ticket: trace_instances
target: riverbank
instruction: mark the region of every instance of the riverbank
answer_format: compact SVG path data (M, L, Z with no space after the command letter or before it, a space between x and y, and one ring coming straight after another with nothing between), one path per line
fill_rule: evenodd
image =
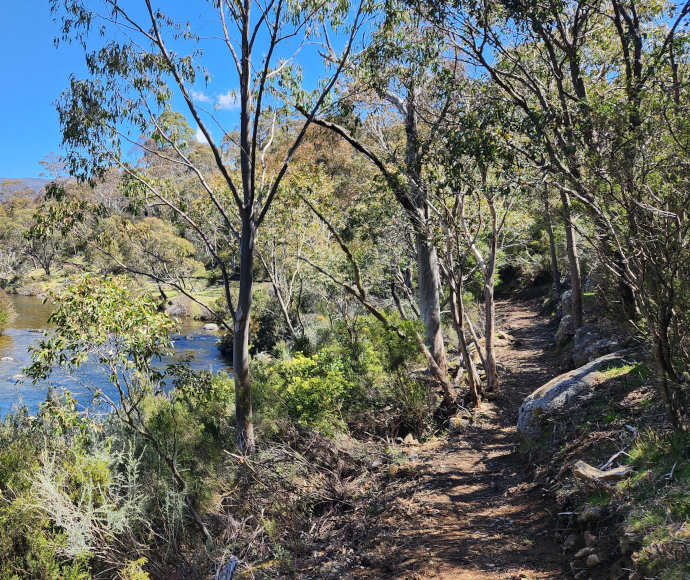
M42 300L48 298L52 292L57 292L71 283L78 277L89 273L81 263L66 264L49 276L42 271L37 269L27 272L20 278L10 281L5 281L5 291L12 295L40 298ZM177 290L163 285L163 297L159 285L146 276L133 276L132 280L138 292L159 296L169 314L177 318L189 318L207 321L213 320L213 316L204 308ZM201 302L215 309L219 300L223 301L224 293L223 288L217 284L209 284L203 279L190 284L189 293Z

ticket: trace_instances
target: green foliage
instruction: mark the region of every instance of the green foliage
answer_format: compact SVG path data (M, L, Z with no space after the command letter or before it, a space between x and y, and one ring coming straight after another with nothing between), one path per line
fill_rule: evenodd
M165 448L167 453L174 458L184 474L188 491L196 503L208 496L207 478L216 477L216 468L223 460L223 451L234 438L234 429L229 419L232 415L234 398L234 385L231 378L223 373L217 375L207 372L195 372L184 365L179 365L170 371L176 386L168 395L160 394L148 397L142 404L147 429ZM147 447L147 441L140 440L141 452ZM155 453L145 450L153 462Z
M633 560L638 568L647 575L653 575L663 578L681 578L683 571L687 571L687 551L690 544L690 463L688 456L690 445L690 435L686 433L673 433L662 435L649 430L639 436L630 451L630 461L637 473L628 481L620 484L621 489L631 498L631 508L626 516L625 529L627 541L632 541L634 549Z
M0 289L0 335L8 327L13 318L15 314L14 310L11 303L9 299L4 291Z
M328 433L343 427L341 411L345 395L353 389L353 384L348 379L343 361L327 351L322 351L309 357L297 352L293 357L266 364L256 364L252 370L258 402L257 409L270 413L285 415L298 422Z
M0 489L3 499L0 505L0 578L82 579L92 577L88 572L90 554L79 548L70 532L84 528L60 525L51 516L51 510L59 509L58 500L65 498L69 504L76 500L82 505L103 505L102 487L108 478L108 468L94 458L83 435L83 428L89 429L76 414L71 399L66 399L62 420L55 420L55 408L59 402L44 407L36 418L30 418L23 410L0 423ZM64 494L43 498L45 468L48 463L64 467ZM55 426L71 424L71 428L60 430Z
M87 276L52 297L58 306L51 315L50 320L55 329L45 335L36 347L31 347L33 363L27 370L27 375L36 381L47 378L55 364L71 369L78 367L91 355L108 371L110 380L127 391L150 387L162 379L161 373L152 367L152 362L172 352L171 333L175 327L174 321L168 316L157 311L157 305L152 298L135 296L121 280L111 279L100 280ZM131 379L122 383L119 373L123 373Z
M175 387L169 395L148 395L142 405L145 426L165 445L175 449L177 463L190 485L183 496L171 480L169 468L151 448L151 442L110 416L103 421L95 422L76 410L75 400L67 393L59 397L51 394L36 417L29 417L24 410L8 417L0 425L0 490L3 500L0 504L0 578L85 579L118 564L120 578L145 579L149 562L159 567L170 555L168 550L183 537L189 539L193 534L186 516L186 500L199 504L216 491L224 457L222 451L233 437L232 428L227 422L233 389L231 380L225 375L197 374L182 365L170 371L175 377Z
M337 320L331 329L322 333L317 342L315 353L301 351L293 344L293 352L284 352L278 360L261 359L254 362L252 369L257 410L266 419L275 420L286 416L298 422L329 434L345 428L381 430L390 435L412 432L420 436L429 425L433 411L433 403L429 384L410 375L410 365L419 359L417 344L411 339L403 339L372 316L366 315L350 320ZM404 321L391 314L391 318L410 334L419 330L417 322ZM362 413L369 417L370 425L361 425Z
M190 241L177 235L173 225L157 217L148 217L138 220L132 220L118 216L114 216L102 221L97 244L91 249L90 256L95 265L101 265L107 271L132 271L150 273L159 281L176 283L203 272L203 265L195 259L195 247Z

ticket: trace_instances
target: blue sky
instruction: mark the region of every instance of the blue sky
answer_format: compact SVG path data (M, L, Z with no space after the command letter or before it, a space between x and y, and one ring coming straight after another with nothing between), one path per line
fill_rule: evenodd
M60 154L61 133L54 103L67 84L71 73L79 77L85 74L84 56L79 46L61 43L57 50L52 42L59 25L52 21L47 0L0 0L0 17L3 23L4 32L0 37L1 68L4 90L0 91L0 178L41 176L43 169L39 161L51 153ZM236 80L226 48L218 38L218 22L215 14L201 13L208 3L182 0L166 0L160 3L167 11L184 13L184 19L193 19L196 32L216 38L205 40L205 64L215 74L208 86L201 84L194 88L197 102L215 115L226 130L236 126L237 110L234 93ZM313 82L318 74L313 58L307 57L305 80ZM173 104L181 109L185 106L176 99Z
M62 46L57 51L53 44L55 26L50 17L46 0L4 1L0 3L0 18L3 23L3 32L0 36L1 74L4 88L0 92L0 177L37 177L43 168L37 162L50 152L57 152L61 140L59 131L57 114L52 104L66 84L70 72L83 70L83 57L76 47Z
M44 170L39 161L51 153L60 154L61 133L54 102L68 85L70 75L85 76L84 54L79 46L62 43L56 48L53 41L59 26L52 20L47 0L0 1L0 15L6 32L0 36L0 52L3 56L1 68L4 90L0 91L0 178L19 177L39 177ZM211 85L197 87L194 93L202 106L209 108L231 125L236 114L236 109L231 77L212 80ZM197 20L201 28L210 23L208 16ZM184 4L183 0L163 4L168 8L173 4Z

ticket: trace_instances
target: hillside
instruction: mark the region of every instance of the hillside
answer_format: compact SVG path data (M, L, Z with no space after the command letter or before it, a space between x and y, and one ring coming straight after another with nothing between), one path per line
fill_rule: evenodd
M48 184L51 180L44 178L35 178L31 177L27 178L12 178L0 177L0 201L3 201L15 194L19 192L30 193L37 195L41 193L46 184Z

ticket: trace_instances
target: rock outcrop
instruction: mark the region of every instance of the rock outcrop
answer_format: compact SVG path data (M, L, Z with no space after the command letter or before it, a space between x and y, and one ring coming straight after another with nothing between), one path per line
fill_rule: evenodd
M571 314L564 315L561 320L555 336L556 345L560 347L564 346L575 334L575 328L574 319Z
M569 411L570 407L575 407L588 398L602 378L600 371L628 363L632 351L621 351L600 357L579 368L556 377L529 395L520 406L517 427L522 436L529 440L535 440L542 434L543 426L545 419L553 415Z
M579 367L606 354L620 350L622 346L618 339L614 337L605 337L594 327L588 325L576 329L573 338L573 346L572 359L575 367Z
M572 290L567 290L562 293L560 299L560 303L558 307L559 311L559 315L562 317L573 314L573 301Z

